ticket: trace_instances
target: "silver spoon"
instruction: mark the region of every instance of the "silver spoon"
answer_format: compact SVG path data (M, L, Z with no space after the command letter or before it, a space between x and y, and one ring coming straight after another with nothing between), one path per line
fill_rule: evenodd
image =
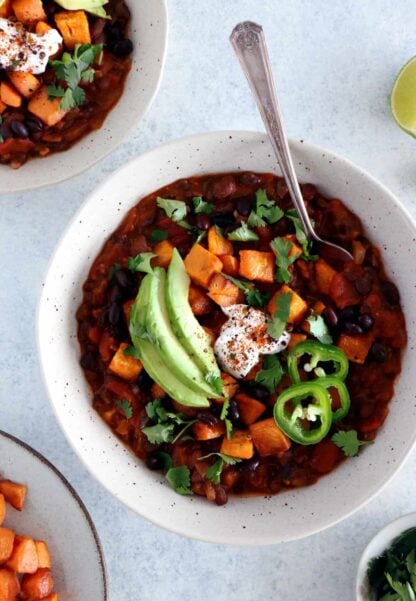
M321 253L336 261L348 261L353 260L352 255L345 249L331 242L321 239L315 231L308 214L297 179L289 147L283 125L281 113L275 87L264 34L261 26L252 22L247 21L238 24L231 33L230 40L254 96L272 145L281 168L292 201L298 214L307 237L319 243Z

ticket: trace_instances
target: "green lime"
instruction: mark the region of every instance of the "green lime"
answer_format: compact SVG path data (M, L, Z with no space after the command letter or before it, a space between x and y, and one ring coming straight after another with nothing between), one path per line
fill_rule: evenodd
M401 128L412 136L416 137L416 57L412 57L405 65L399 73L394 83L390 99L390 104L393 115L396 121Z

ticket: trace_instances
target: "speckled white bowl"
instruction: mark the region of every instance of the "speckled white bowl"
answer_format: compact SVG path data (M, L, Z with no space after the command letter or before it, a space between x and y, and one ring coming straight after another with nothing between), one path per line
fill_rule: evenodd
M389 548L395 538L408 529L416 527L416 513L410 513L399 518L389 523L376 534L366 547L360 559L357 572L356 587L356 597L357 601L374 601L374 596L369 589L369 585L367 575L367 571L370 560L383 554L385 550Z
M203 499L178 496L171 490L162 477L150 471L119 442L91 407L91 395L79 364L79 351L75 313L81 301L81 289L91 264L105 240L118 225L123 216L140 198L178 178L208 173L247 170L279 173L271 147L265 135L251 132L220 132L194 136L169 143L141 156L115 173L91 195L69 226L58 247L47 274L39 307L38 324L39 350L46 385L53 408L70 443L91 472L110 491L133 510L159 525L184 535L208 541L241 544L271 544L303 537L323 529L350 515L380 490L398 469L413 446L416 434L416 372L409 353L416 343L414 293L416 285L416 230L411 218L389 191L366 173L346 160L318 147L298 142L291 143L300 182L314 182L325 195L339 197L362 218L371 239L382 248L388 272L400 287L409 333L408 351L404 355L403 369L391 407L391 414L375 444L365 449L359 458L350 460L314 486L271 497L231 498L227 506L219 507Z
M107 601L108 597L105 566L101 547L95 527L87 510L76 492L59 471L46 459L31 447L10 435L0 431L0 476L28 485L28 490L23 511L19 512L8 506L4 525L14 530L19 534L27 535L39 540L45 540L51 553L55 590L59 595L60 601Z
M30 160L18 170L14 170L7 166L0 165L0 193L7 193L32 189L43 186L54 184L75 176L90 168L115 149L140 121L150 106L158 90L162 75L167 47L168 21L166 0L129 0L128 4L132 15L131 28L129 34L134 44L133 65L126 82L124 93L116 106L108 115L101 129L90 133L67 151L53 154L46 158Z

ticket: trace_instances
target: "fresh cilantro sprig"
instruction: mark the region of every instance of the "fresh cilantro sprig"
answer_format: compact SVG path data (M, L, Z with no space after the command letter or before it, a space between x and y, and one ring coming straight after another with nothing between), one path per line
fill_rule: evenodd
M247 221L248 225L252 227L263 227L267 225L267 223L272 224L280 220L284 216L284 212L276 205L275 201L268 199L266 191L263 188L256 191L256 198L255 209L251 211Z
M227 274L223 273L222 275L231 282L244 292L246 303L254 307L264 307L270 297L270 292L262 293L256 288L252 282L247 282L233 277Z
M224 391L224 383L221 377L214 372L210 372L205 375L205 379L206 381L217 394L222 395Z
M263 367L257 374L255 378L255 382L261 385L267 389L270 394L274 393L283 376L285 372L278 357L275 355L270 355L265 358L264 362Z
M126 356L131 356L136 359L140 359L140 354L138 349L132 345L130 345L125 348L124 347L123 354Z
M155 346L159 348L159 341L153 332L146 327L145 325L131 322L130 327L130 331L131 335L141 339L149 342Z
M157 197L157 206L163 210L168 218L170 218L173 222L178 223L182 221L187 215L187 211L186 202L182 201L170 199L166 199L161 197Z
M188 467L184 466L179 466L177 467L173 467L169 469L166 475L167 480L171 486L178 494L185 495L193 495L190 484L190 471Z
M162 229L158 228L154 229L150 235L150 240L152 243L157 242L159 242L167 239L168 237L168 233L167 231Z
M333 339L329 331L329 329L324 319L321 315L311 315L305 320L309 325L309 333L316 338L323 344L333 344Z
M220 483L221 475L225 465L234 465L241 462L242 460L237 458L231 457L222 453L214 452L200 458L199 460L204 460L212 456L217 456L220 458L213 464L207 468L205 475L206 478L216 485Z
M259 240L259 236L255 232L249 228L243 220L238 228L229 233L227 237L231 241L241 241L239 242L255 241Z
M122 411L126 419L129 420L132 418L133 414L133 410L132 405L130 401L126 399L120 399L116 401L116 403L117 407Z
M319 256L311 253L312 243L307 237L304 231L299 217L295 209L290 210L286 211L285 216L291 220L295 228L295 235L298 241L302 248L303 253L302 258L307 261L314 261L318 260Z
M270 244L276 256L276 268L277 266L276 277L277 281L283 283L290 283L291 275L288 268L303 254L299 251L292 253L293 246L294 246L292 242L282 237L276 237Z
M193 197L192 201L194 206L194 210L195 214L204 214L211 215L215 207L215 205L206 201L203 200L202 196L195 196L197 197Z
M103 48L102 44L92 45L94 44L79 44L75 46L73 54L65 52L60 60L53 60L49 62L55 71L57 79L65 83L66 87L53 85L49 85L47 89L49 98L61 98L60 109L66 111L81 105L85 103L86 95L84 89L79 85L81 82L90 83L94 80L95 74L95 69L91 66L95 60L102 52Z
M129 257L127 266L129 270L151 274L153 273L153 269L150 263L153 258L157 256L156 254L149 252L140 253L134 257Z
M352 457L358 455L359 450L361 446L368 445L373 443L373 441L362 441L358 439L357 431L353 430L346 431L340 430L333 435L331 439L337 447L338 447L342 450L347 457Z
M226 435L229 440L232 437L233 427L231 420L228 418L228 414L230 406L230 400L226 399L223 404L220 416L220 419L224 422L226 430Z
M177 441L197 420L191 419L186 415L179 413L170 412L166 410L161 399L157 399L147 404L145 408L147 415L155 424L141 429L152 444L172 443ZM178 431L178 426L180 427Z
M284 332L290 313L290 307L293 294L290 292L281 292L276 299L276 309L268 323L267 333L274 339L279 339Z

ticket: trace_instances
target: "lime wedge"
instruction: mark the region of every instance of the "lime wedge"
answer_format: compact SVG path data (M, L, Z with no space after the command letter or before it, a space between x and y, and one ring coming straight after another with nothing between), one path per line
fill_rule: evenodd
M405 65L399 73L394 83L390 99L390 104L393 115L396 121L401 128L409 134L416 138L416 57L412 57Z

